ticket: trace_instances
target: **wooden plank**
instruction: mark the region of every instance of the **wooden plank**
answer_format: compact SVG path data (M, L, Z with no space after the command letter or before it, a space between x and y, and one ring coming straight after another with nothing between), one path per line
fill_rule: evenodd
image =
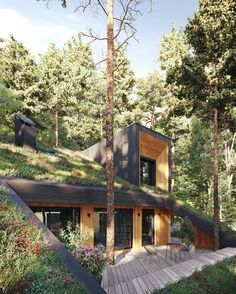
M192 274L192 270L188 270L190 269L181 264L179 264L175 266L176 269L183 273L183 276L187 277L188 276Z
M108 282L108 286L109 288L114 285L114 281L113 276L111 269L111 267L110 265L107 269Z
M147 286L144 282L142 278L143 277L139 277L138 279L137 277L137 280L139 284L143 291L143 293L146 293L144 294L149 293L147 294L151 293L148 288Z
M122 291L123 294L128 294L129 292L129 290L127 286L126 282L124 282L120 284Z
M132 279L136 278L136 276L134 272L133 273L133 269L130 264L131 263L127 263L126 266L126 272L128 276L128 280L132 280Z
M151 283L153 285L154 289L160 289L160 285L159 284L153 276L152 274L149 274L146 276Z
M211 257L216 261L220 261L224 259L222 255L215 253L217 252L213 252L207 255Z
M132 282L136 291L137 294L143 294L143 291L138 282L137 279L133 279Z
M218 250L217 253L220 254L231 257L231 256L235 255L233 251L230 251L222 249L223 250Z
M124 282L128 280L127 273L126 275L125 265L120 265L119 267L121 275L122 275L122 279Z
M174 282L178 281L181 277L178 275L180 274L178 274L170 268L166 268L162 270L164 271L162 272L165 272Z
M111 294L116 294L115 291L115 287L113 286L108 288L108 293Z
M115 267L116 266L112 266L111 269L114 281L114 285L115 285L119 283L119 281Z
M211 258L207 256L203 256L203 254L201 257L201 255L198 257L200 260L207 261L207 263L212 265L215 264L215 261Z
M188 273L180 267L179 268L177 264L176 266L172 266L171 269L172 270L177 273L180 277L187 277L188 275Z
M159 278L161 277L156 274L158 273L151 273L150 276L152 276L156 283L158 284L159 288L163 288L165 285L165 283Z
M155 291L155 288L152 283L148 278L148 275L146 275L142 277L143 280L145 284L151 293L153 292L154 289Z
M161 271L160 271L150 274L153 275L153 276L157 281L161 288L163 288L166 284L170 282L171 280L167 275L163 275Z
M106 268L103 273L102 278L103 286L101 287L106 288L108 287L108 279L107 272L107 268Z
M120 268L116 266L115 267L116 273L120 284L121 283L124 281L122 276L121 273Z
M116 284L115 287L115 293L118 294L125 294L127 293L123 293L121 288L120 284Z
M130 294L136 294L137 292L132 281L132 280L128 281L127 280L126 284Z
M141 276L148 273L150 271L148 271L145 263L142 264L142 265L137 261L133 261L132 264L133 267L135 272L136 272L136 276Z

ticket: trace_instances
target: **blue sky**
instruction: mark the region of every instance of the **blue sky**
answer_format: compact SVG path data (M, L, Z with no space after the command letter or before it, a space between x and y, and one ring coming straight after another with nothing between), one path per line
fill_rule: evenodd
M73 13L78 1L74 0L69 0L69 6L65 9L62 8L57 0L54 0L49 3L49 8L47 8L45 2L33 0L0 0L0 37L6 37L11 34L24 43L27 48L36 56L40 53L45 52L50 42L55 42L58 46L62 46L72 35L81 31L85 32L90 27L100 34L105 34L106 21L100 14L92 13ZM159 67L155 62L162 36L169 33L173 23L178 27L185 25L188 17L191 17L198 7L198 0L154 0L152 13L148 13L148 8L144 6L143 15L138 18L136 23L138 44L134 39L130 43L127 52L129 58L133 69L138 77L143 77L149 72ZM93 44L93 52L97 62L105 51L105 42L99 41Z

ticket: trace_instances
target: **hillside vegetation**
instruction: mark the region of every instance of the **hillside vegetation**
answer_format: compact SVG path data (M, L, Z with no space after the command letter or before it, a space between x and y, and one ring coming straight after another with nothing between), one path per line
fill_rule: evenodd
M75 281L60 257L56 252L51 250L47 241L41 230L32 223L26 216L19 207L12 203L8 196L8 192L4 187L0 186L0 273L0 292L7 294L33 294L49 293L74 294L87 294L88 290L81 284Z
M105 169L98 164L84 156L81 152L62 148L55 149L55 153L35 152L15 146L11 144L6 144L0 143L0 176L10 176L30 179L41 180L71 184L77 184L87 186L106 186L106 178ZM133 185L132 185L116 176L115 183L115 188L120 189L129 189L136 190L139 188Z

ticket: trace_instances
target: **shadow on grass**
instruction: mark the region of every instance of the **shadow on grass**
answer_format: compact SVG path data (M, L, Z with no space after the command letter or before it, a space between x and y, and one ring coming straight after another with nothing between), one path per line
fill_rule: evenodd
M1 175L15 176L19 177L23 177L31 179L34 179L37 175L44 174L47 170L38 164L33 164L29 163L29 158L25 155L24 154L0 147L0 169Z

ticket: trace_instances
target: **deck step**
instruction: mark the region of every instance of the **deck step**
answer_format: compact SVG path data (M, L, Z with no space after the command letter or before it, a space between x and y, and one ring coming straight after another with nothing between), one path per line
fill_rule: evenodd
M145 268L141 261L135 262L132 266L128 263L122 262L122 266L119 265L111 267L107 267L107 271L111 273L103 273L103 278L102 285L107 293L124 294L147 294L152 293L156 289L164 288L167 284L174 283L181 279L192 275L196 270L200 270L207 265L212 265L229 257L236 256L236 248L225 248L214 252L202 253L191 259L183 261L179 263L172 263L174 264L161 269L155 270L155 265L148 264ZM124 275L124 271L126 271L126 275Z

